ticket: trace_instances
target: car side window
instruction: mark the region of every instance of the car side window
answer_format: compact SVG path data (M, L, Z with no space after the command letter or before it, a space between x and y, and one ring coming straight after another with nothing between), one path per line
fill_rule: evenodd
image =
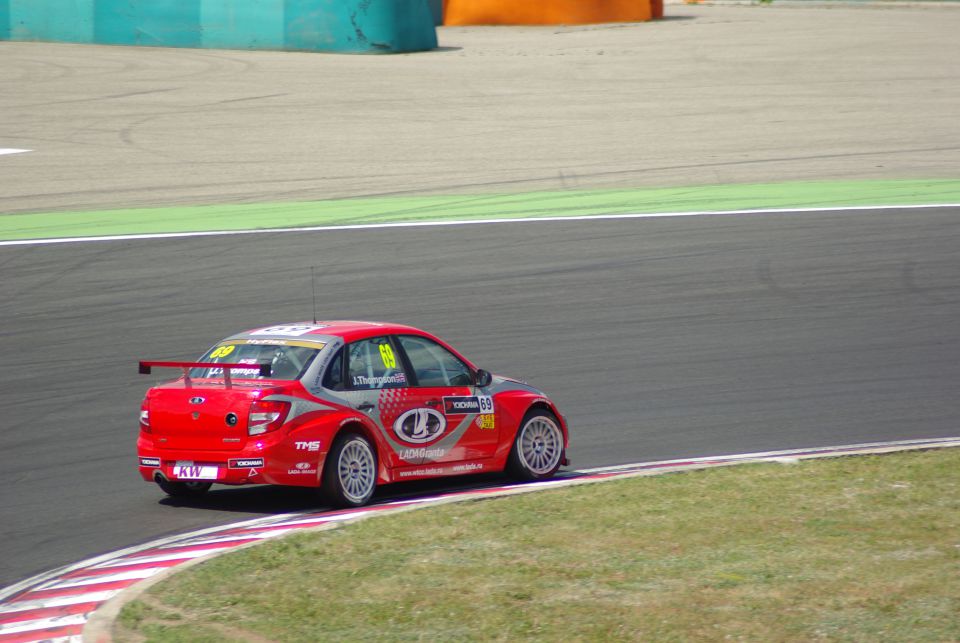
M473 374L468 366L444 347L429 339L417 336L401 335L398 339L415 373L418 385L426 387L449 386L470 386L473 382Z
M352 343L347 347L348 361L348 369L346 387L352 390L391 388L407 386L407 379L401 361L396 355L390 342L387 337L379 337Z
M344 388L343 377L343 358L345 349L341 348L337 353L329 365L323 379L323 386L328 389L335 390L340 390Z

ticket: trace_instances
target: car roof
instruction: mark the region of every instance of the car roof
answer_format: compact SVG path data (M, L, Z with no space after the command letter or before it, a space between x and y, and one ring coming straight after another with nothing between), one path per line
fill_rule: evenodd
M433 336L412 326L387 322L344 320L325 320L316 322L310 321L275 324L248 330L232 337L236 338L252 336L268 339L290 339L296 337L303 339L319 336L328 337L341 337L347 342L387 334L411 334Z

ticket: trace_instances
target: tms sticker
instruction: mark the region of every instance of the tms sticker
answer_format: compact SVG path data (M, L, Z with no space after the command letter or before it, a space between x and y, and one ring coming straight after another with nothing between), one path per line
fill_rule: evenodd
M424 408L417 408L404 413L394 422L393 429L398 438L405 442L417 444L429 442L440 436L446 428L446 420L440 413L432 409Z
M241 458L239 459L232 459L228 460L228 467L231 469L255 468L264 466L264 462L263 458Z
M484 414L482 415L478 415L475 421L475 425L480 429L485 430L491 430L496 428L495 421L495 414Z
M296 450L302 450L306 451L315 452L319 451L321 446L321 442L317 440L318 441L295 441L295 446Z
M316 330L327 328L327 325L280 325L261 329L251 332L250 335L270 335L293 336L301 336Z
M487 413L493 413L493 404L491 396L454 396L454 397L443 397L444 409L445 415L461 415Z

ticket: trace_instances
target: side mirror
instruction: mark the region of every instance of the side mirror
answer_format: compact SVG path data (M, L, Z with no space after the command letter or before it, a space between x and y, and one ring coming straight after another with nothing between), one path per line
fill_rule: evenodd
M479 387L485 387L489 386L492 382L492 374L487 371L482 369L478 369L475 376L475 385Z

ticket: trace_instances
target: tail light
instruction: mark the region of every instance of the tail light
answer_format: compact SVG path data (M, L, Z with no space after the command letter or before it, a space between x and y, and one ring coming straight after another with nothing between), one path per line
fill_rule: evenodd
M274 431L282 425L290 408L290 403L282 401L256 400L251 405L248 420L248 435L252 436Z
M148 400L144 399L141 406L139 420L140 430L145 433L151 433L151 430L149 418L149 407Z

